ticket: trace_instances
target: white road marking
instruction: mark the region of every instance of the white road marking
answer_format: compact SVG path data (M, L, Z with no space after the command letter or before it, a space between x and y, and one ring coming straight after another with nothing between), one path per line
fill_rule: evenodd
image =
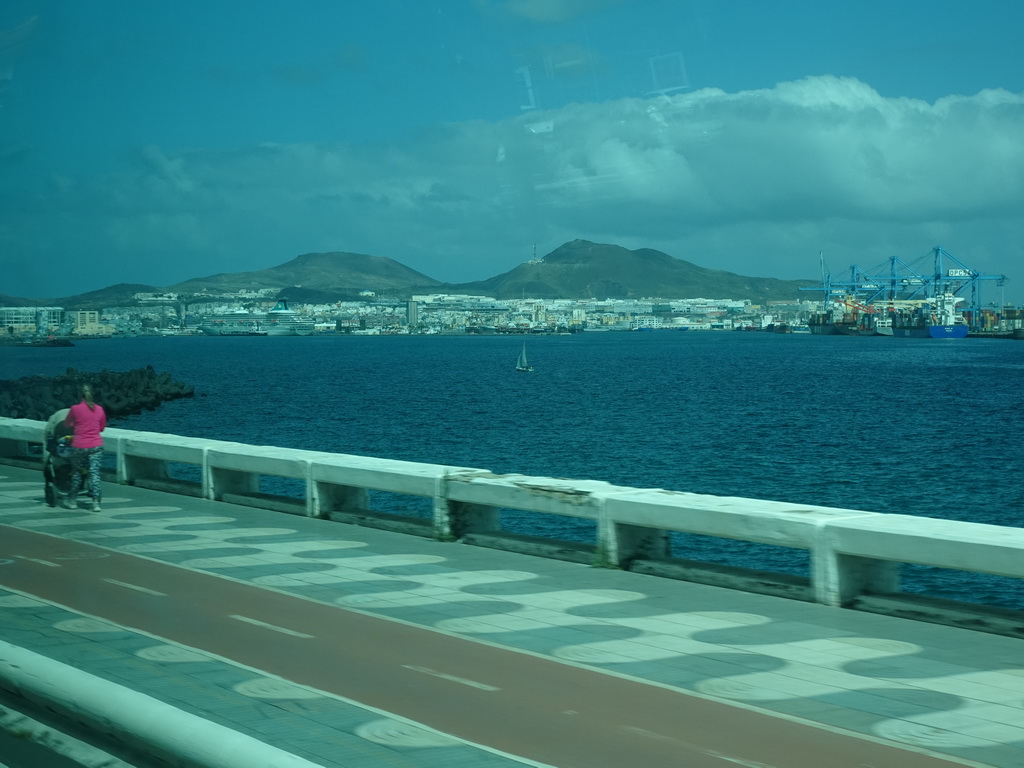
M465 685L487 691L498 691L502 689L483 683L439 672L428 668L411 665L401 665L405 668L410 670L424 673L429 675Z
M744 768L776 768L770 764L754 761L749 761L738 758L730 757L715 751L706 751L707 754L711 756L743 767Z
M303 633L293 630L267 623L251 618L239 615L229 615L229 618L234 619L297 637L309 639L315 636Z
M140 586L109 578L104 578L103 581L151 595L158 596L166 596L166 594L158 591L153 590Z
M59 564L40 559L15 555L20 559L45 565L52 567L61 567Z
M741 758L732 757L713 750L700 750L705 754L714 758L738 765L744 768L777 768L766 763L745 760ZM684 745L689 748L696 749L697 745L693 743L662 734L631 726L624 726L625 730L629 731L661 741L671 742Z
M684 744L688 746L692 746L691 744L676 738L644 729L632 726L623 726L624 730L629 731L658 740L675 743Z

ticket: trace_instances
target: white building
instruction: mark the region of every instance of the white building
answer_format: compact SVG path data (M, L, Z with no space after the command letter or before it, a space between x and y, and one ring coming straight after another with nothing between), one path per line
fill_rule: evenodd
M64 311L62 307L0 307L0 332L15 335L40 334L48 334L58 329L63 321Z

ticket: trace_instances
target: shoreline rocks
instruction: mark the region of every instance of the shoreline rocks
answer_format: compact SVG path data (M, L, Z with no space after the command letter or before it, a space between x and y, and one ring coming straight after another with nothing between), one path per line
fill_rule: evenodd
M69 367L65 374L53 377L34 376L13 380L0 380L0 417L23 418L45 421L55 412L79 402L81 385L91 384L96 402L104 407L109 419L140 413L146 410L153 410L164 402L194 396L194 389L180 382L174 381L169 373L157 373L151 365L125 372L102 371L97 373L81 372Z

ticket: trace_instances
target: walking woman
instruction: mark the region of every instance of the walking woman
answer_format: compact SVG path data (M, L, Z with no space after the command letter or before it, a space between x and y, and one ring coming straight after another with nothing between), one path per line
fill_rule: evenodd
M88 470L88 486L92 496L92 512L100 512L101 490L100 472L103 446L101 434L106 426L106 415L104 409L94 401L91 386L85 383L81 388L82 401L70 408L64 423L74 431L71 446L71 457L72 470L68 497L65 501L65 508L77 508L77 496L81 482L83 471Z

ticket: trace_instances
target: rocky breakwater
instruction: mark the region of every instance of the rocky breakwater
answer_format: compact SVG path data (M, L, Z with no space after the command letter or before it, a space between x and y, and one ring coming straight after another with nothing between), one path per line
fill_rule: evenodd
M155 409L164 402L195 395L192 387L173 380L169 373L158 373L150 366L123 372L104 371L96 373L81 372L69 367L65 374L54 377L33 376L14 380L0 380L0 416L45 421L55 412L79 402L82 384L91 384L96 402L104 407L109 419Z

